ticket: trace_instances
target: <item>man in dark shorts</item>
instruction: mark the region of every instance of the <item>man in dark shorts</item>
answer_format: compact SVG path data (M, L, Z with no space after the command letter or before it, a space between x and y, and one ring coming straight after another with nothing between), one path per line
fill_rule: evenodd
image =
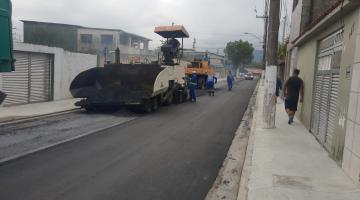
M300 100L301 104L303 102L304 92L304 86L303 81L302 79L298 77L300 73L300 70L296 69L294 69L293 74L286 82L284 85L283 89L285 101L285 108L289 118L288 124L292 124L296 112L299 99L299 93L300 95Z

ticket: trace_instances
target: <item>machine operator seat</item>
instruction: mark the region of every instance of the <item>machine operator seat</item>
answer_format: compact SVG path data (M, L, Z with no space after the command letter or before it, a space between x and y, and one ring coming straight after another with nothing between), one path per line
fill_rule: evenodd
M163 53L164 59L164 63L167 64L174 64L173 59L178 57L177 55L179 51L180 43L177 39L171 38L173 39L168 40L161 48L161 50Z

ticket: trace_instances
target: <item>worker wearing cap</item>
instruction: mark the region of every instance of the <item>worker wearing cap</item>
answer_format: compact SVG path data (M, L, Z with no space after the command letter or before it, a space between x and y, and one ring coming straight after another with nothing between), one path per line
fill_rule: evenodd
M230 70L227 77L227 81L228 89L230 92L232 90L234 78Z
M209 96L214 96L214 86L217 82L217 78L212 74L210 75L208 75L207 80L207 87Z
M189 85L189 89L190 101L195 102L196 102L196 93L195 93L197 85L197 77L195 73L195 71L193 71L190 79Z
M210 65L210 59L208 53L208 52L207 50L202 58L203 61L207 61Z

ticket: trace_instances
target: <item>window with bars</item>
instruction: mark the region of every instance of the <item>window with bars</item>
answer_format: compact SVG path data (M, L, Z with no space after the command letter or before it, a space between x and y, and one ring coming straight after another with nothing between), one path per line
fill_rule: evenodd
M113 43L113 35L109 35L106 34L102 35L101 36L101 44L104 45L112 45Z
M86 44L92 44L92 35L90 34L82 34L80 35L81 43Z

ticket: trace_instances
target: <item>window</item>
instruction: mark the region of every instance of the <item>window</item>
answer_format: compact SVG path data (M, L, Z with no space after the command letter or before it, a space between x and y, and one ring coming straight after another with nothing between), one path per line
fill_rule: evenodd
M129 35L125 33L121 33L119 37L120 41L120 44L125 45L129 45Z
M104 45L112 45L113 43L113 35L101 35L101 44Z
M92 35L90 34L82 34L80 35L81 41L81 43L87 44L91 44L92 42Z
M328 55L318 58L318 70L321 71L326 71L331 69L331 62L332 58L331 55Z
M336 51L332 56L331 68L333 69L337 69L340 68L341 62L342 51Z

